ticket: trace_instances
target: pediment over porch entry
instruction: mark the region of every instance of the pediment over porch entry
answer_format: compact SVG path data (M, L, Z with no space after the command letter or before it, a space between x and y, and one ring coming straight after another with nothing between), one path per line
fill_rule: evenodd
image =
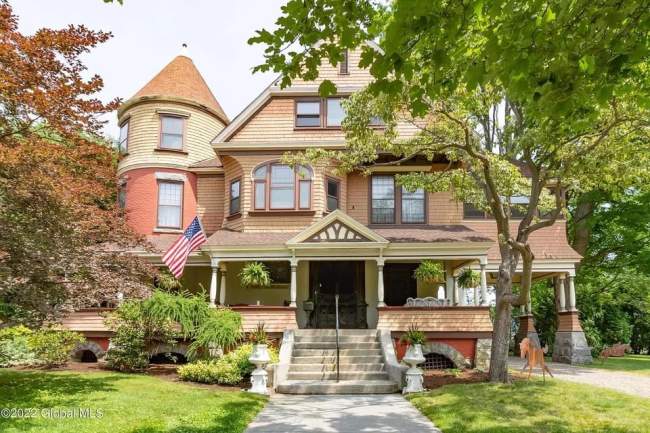
M362 244L366 246L370 244L381 246L389 244L387 240L340 210L336 210L305 229L287 242L287 246L294 247L325 243L332 244L349 244L353 243L356 245Z

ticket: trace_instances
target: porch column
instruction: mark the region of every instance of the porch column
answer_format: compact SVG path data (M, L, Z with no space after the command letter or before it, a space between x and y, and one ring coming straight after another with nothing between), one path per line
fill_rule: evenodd
M453 269L449 263L445 263L446 285L446 293L451 305L456 305L457 301L457 296L455 284L455 280L453 276Z
M217 289L217 285L218 271L219 262L213 260L211 264L211 276L209 292L210 304L212 307L216 306Z
M569 275L568 279L569 283L569 301L568 310L571 311L576 311L576 302L575 285L574 280L575 276Z
M556 278L556 286L559 305L559 311L562 312L566 310L566 303L565 282L565 278L564 274L562 274Z
M384 299L384 280L383 275L384 259L377 259L378 280L377 283L377 296L378 300L377 307L382 307L386 306Z
M466 293L466 289L464 287L460 287L457 283L457 279L458 278L454 277L454 284L459 294L459 305L463 306L467 305Z
M480 267L480 276L481 298L481 305L487 305L487 285L486 264L481 262Z
M296 301L297 297L297 270L298 260L293 257L290 261L291 276L290 285L290 307L296 307L297 305Z
M227 271L226 264L222 262L221 267L221 282L220 286L219 299L220 305L225 305L226 301L226 283Z

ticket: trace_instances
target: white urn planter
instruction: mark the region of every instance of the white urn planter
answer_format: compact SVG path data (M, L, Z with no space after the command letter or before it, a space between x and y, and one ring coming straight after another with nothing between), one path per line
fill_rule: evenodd
M249 360L256 367L251 374L251 388L249 392L266 395L269 394L267 387L268 374L265 368L270 361L270 357L267 348L267 344L255 344Z
M411 367L406 372L406 385L403 390L403 394L420 392L424 391L423 384L423 371L416 366L426 360L423 354L421 344L410 344L402 361L403 361Z

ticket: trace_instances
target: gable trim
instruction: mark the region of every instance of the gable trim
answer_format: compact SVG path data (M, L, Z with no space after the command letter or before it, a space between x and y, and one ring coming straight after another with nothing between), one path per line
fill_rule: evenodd
M352 247L385 246L389 243L386 239L340 210L336 210L325 217L316 222L291 239L286 242L286 245L291 248L303 246L309 246L313 247L319 245L331 247L334 244L341 244L346 247ZM351 242L335 242L321 241L315 242L309 240L336 222L347 227L365 239L363 241Z

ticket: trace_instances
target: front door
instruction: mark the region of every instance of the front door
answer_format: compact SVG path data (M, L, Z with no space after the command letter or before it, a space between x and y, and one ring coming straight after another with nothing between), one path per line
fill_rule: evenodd
M335 295L339 294L339 328L367 328L365 294L365 284L364 261L310 261L310 297L313 302L313 310L310 315L309 328L334 328L336 324L336 318Z

